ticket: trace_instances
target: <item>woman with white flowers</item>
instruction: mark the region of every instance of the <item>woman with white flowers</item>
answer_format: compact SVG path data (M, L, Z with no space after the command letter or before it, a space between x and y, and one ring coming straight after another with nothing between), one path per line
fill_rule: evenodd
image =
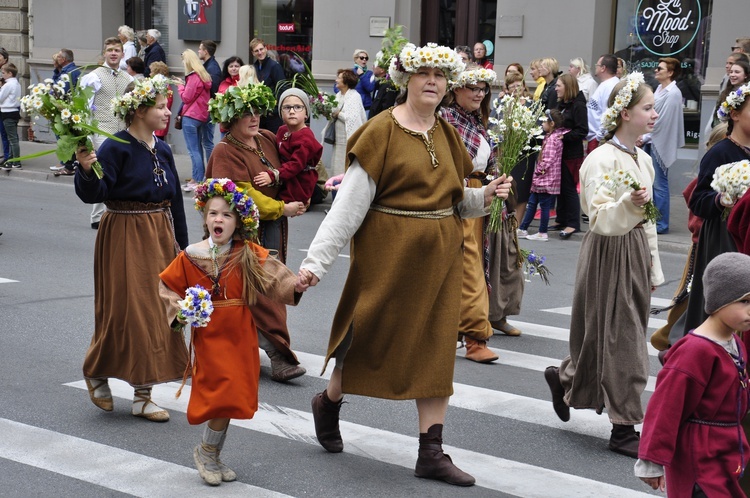
M702 323L707 317L704 307L702 278L706 267L710 261L721 253L736 251L736 245L727 229L727 221L723 215L724 207L732 207L723 205L721 195L711 186L716 168L729 163L750 159L750 106L748 102L750 94L750 84L744 84L728 94L726 99L719 106L717 113L719 120L727 123L727 137L709 149L701 160L698 176L698 182L689 202L690 211L703 220L696 251L692 284L685 319L685 334Z
M169 413L151 401L151 388L155 384L181 379L189 358L183 336L174 333L164 319L164 309L159 297L159 274L189 242L180 183L170 147L154 135L154 131L165 128L171 114L167 105L169 81L160 75L131 83L113 105L114 113L126 123L127 129L114 134L126 143L106 139L97 153L81 150L76 155L80 165L75 172L75 190L80 199L88 203L105 203L107 210L101 219L94 249L95 331L83 365L83 371L91 401L102 410L113 411L113 399L107 379L118 378L132 385L135 391L131 412L135 416L158 422L169 421ZM100 180L92 171L92 164L98 159L105 175Z
M603 115L603 125L607 130L606 143L588 155L580 169L581 205L590 219L590 228L584 236L578 262L570 328L570 355L564 359L559 367L547 367L544 376L552 392L553 408L562 421L569 421L569 408L592 408L601 414L605 407L613 427L609 447L612 451L637 458L640 437L633 427L644 419L641 399L649 374L649 365L646 334L651 292L664 281L657 246L655 224L646 220L654 175L650 157L634 145L641 134L650 132L658 115L654 109L654 95L641 74L635 71L616 85L609 99L609 107ZM641 186L637 190L631 187L634 180Z
M327 273L342 248L352 241L350 271L333 322L326 360L334 358L336 363L326 389L312 398L312 409L318 441L329 452L342 452L343 443L339 429L339 415L344 393L398 400L415 399L419 418L419 451L414 475L462 486L474 485L474 478L456 467L442 450L442 431L452 387L457 326L459 320L463 261L461 217L484 216L494 196L506 198L511 186L503 175L482 189L465 188L464 180L474 168L457 130L436 114L445 97L448 83L454 82L465 67L458 54L449 48L430 44L419 49L409 42L391 62L389 73L395 84L404 89L395 106L368 121L350 138L347 154L350 162L333 206L320 227L300 268L300 280L314 286Z
M452 86L449 96L449 104L441 109L441 116L457 129L472 159L473 171L466 178L466 186L474 188L487 184L487 175L496 175L496 154L486 129L489 120L491 95L490 85L497 80L496 72L471 63ZM464 243L463 276L460 319L458 331L466 346L465 358L480 363L489 363L498 359L497 355L487 347L487 341L493 334L493 328L489 321L489 281L490 247L485 242L487 217L462 219ZM503 293L505 289L493 289Z

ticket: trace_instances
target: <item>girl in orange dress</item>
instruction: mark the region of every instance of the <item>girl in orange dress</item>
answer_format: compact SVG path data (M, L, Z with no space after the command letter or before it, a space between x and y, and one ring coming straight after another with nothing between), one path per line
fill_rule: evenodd
M205 240L188 246L161 274L160 293L167 308L167 320L177 329L185 323L178 304L189 287L200 285L210 292L214 310L206 327L192 328L191 346L194 351L192 366L192 383L187 415L190 424L207 423L201 444L195 447L193 456L200 475L207 484L215 485L236 479L236 474L220 461L220 456L230 419L251 419L258 408L259 361L257 331L249 306L254 304L258 293L285 304L296 304L301 296L295 290L296 276L265 249L251 241L257 236L258 212L251 198L229 179L210 179L197 187L195 193L196 208L204 215Z

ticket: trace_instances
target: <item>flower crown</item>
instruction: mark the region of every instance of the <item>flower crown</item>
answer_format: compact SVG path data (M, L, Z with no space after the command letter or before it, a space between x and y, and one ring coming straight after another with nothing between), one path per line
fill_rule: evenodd
M223 93L217 93L208 103L209 114L213 123L229 123L235 118L240 118L246 114L258 114L262 116L272 112L276 105L276 100L271 89L263 83L257 83L244 86L231 86Z
M155 105L156 95L162 95L167 98L172 95L172 91L170 87L171 79L159 74L149 78L144 78L140 80L134 80L134 86L133 90L118 97L112 99L113 110L115 115L120 119L124 120L128 114L136 110L142 105L151 106Z
M729 120L731 110L736 110L744 101L747 95L750 94L750 83L743 85L729 93L725 101L718 107L717 116L721 122L725 122Z
M497 75L495 71L481 67L470 70L466 70L460 73L459 77L451 85L451 89L461 88L467 85L475 85L481 82L486 82L489 86L495 83L497 79Z
M413 43L407 43L398 55L392 58L389 67L389 73L393 82L399 87L405 87L408 83L410 76L422 67L440 68L445 74L450 85L457 80L461 72L465 70L465 65L460 56L452 49L429 42L426 46L417 48Z
M602 116L602 125L607 131L612 130L617 126L616 121L621 112L626 109L635 93L640 85L646 83L642 73L636 71L628 74L625 78L627 85L620 89L616 96L612 105L606 109Z
M252 240L257 238L259 223L259 213L256 205L250 196L245 191L230 180L226 178L220 178L218 179L208 179L196 187L194 196L195 208L202 213L209 199L218 196L224 198L232 209L236 210L240 218L241 226L238 227L240 238L244 240Z

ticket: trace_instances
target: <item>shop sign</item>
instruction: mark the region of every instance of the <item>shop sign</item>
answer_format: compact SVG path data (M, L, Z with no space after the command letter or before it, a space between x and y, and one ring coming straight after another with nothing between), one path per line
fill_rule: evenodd
M293 23L278 23L277 26L277 32L282 33L295 33L295 24Z
M659 57L672 56L687 48L694 40L701 23L701 8L699 0L641 0L636 11L636 32L640 41L647 50Z

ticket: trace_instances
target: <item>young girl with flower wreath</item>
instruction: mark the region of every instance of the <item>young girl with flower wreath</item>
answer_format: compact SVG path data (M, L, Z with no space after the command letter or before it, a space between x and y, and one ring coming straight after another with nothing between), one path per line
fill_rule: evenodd
M729 93L718 109L717 115L721 122L727 122L727 137L719 142L706 152L701 161L698 176L698 181L689 203L690 211L703 220L697 244L693 280L686 313L684 334L701 324L707 316L704 311L703 300L702 278L707 264L714 258L720 254L737 250L736 244L727 229L727 221L723 215L725 207L722 203L722 195L711 187L716 169L723 165L744 160L750 159L750 106L747 98L750 93L750 84L746 84Z
M195 188L195 206L203 215L205 240L188 246L161 274L160 293L167 310L165 322L179 329L184 322L178 316L180 302L188 288L199 285L210 292L214 310L206 327L192 328L191 345L195 355L191 365L192 383L187 415L190 425L207 422L201 443L193 449L193 457L200 475L205 482L213 486L236 479L236 474L219 460L230 419L251 419L258 408L259 356L257 332L251 309L259 294L286 304L296 304L300 296L295 290L296 276L279 261L269 255L269 251L254 243L258 228L258 210L250 197L229 179L210 179Z
M551 390L554 410L563 421L570 420L569 408L594 408L600 415L605 408L613 425L609 449L637 459L639 436L633 426L644 421L641 399L649 374L649 364L646 337L651 291L664 281L659 256L654 222L646 220L645 206L650 200L654 173L650 157L635 145L639 136L652 130L657 114L654 109L654 95L640 73L633 72L614 87L602 123L607 130L606 142L587 156L580 171L581 205L590 219L590 227L584 237L579 257L570 328L570 355L564 359L559 367L547 367L544 376ZM606 180L619 171L630 175L642 188L635 189L629 184L614 184Z

